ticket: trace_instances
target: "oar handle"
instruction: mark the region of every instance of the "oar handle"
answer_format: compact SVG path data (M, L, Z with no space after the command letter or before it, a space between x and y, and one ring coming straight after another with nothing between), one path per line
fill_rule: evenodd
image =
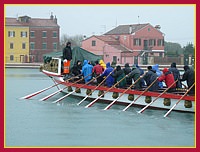
M173 83L165 90L157 97L143 108L144 109L142 109L137 113L141 113L145 111L144 110L148 107L154 102L161 96L171 88L178 80L178 79Z
M134 100L126 107L122 110L125 111L131 106L131 105L137 101L137 99L138 99L147 91L148 91L149 88L157 81L158 77L144 90L135 100Z
M79 89L85 85L89 84L91 82L95 80L93 79L99 78L98 77L94 78L85 84L84 84L77 88L73 91L62 97L51 103L57 103L61 101L65 98L67 97L78 90ZM63 91L65 88L67 87L63 88ZM71 85L72 85L72 84L71 83Z
M115 69L114 69L105 77L107 78L103 78L105 79L96 87L95 88L95 89L90 92L85 98L80 101L77 105L80 105L83 101L87 99L87 97L89 97L98 87L102 85L105 80L110 76Z
M98 100L103 96L117 85L127 77L128 76L124 76L121 80L117 82L110 88L106 90L107 91L102 94L97 98L87 105L84 107L86 108L90 107Z
M194 83L185 93L172 107L164 116L165 117L167 117L169 114L178 104L188 93L194 86L196 84Z
M124 90L122 94L119 94L121 95L112 102L105 108L103 109L105 110L109 109L116 101L130 89L131 89L131 87L137 83L145 74L145 73L141 76L132 84L125 90Z

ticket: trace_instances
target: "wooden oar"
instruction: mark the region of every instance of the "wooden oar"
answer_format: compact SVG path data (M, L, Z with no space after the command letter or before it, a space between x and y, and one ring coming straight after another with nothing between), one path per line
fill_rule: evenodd
M195 84L195 82L185 93L172 107L164 116L165 117L167 117L170 113L178 104L188 93L192 88Z
M97 98L87 105L84 107L86 108L90 107L98 100L103 96L117 85L127 77L128 76L124 76L121 80L116 83L110 88L107 90L105 90L107 91L102 94Z
M28 99L41 93L47 90L49 90L49 89L64 83L67 83L64 81L59 83L58 83L49 87L45 88L34 93L28 95L20 98L21 99ZM67 81L68 81L74 78L75 77L72 77L66 80Z
M39 94L45 91L50 89L51 88L52 88L63 83L64 83L66 82L61 82L56 84L43 89L33 93L20 98L21 99L30 99L30 98Z
M147 91L148 91L149 88L157 81L158 77L144 90L134 101L133 101L126 107L122 110L125 111L131 106L131 105L137 101L137 99L138 99Z
M97 88L103 84L106 79L113 73L115 69L113 69L106 77L105 79L104 77L104 80L96 87L95 88L95 89L90 92L85 98L80 101L77 105L79 105L89 97Z
M41 99L40 100L40 101L44 101L55 95L60 92L67 88L69 86L65 87L61 89L60 89L53 93ZM79 82L83 80L85 78L82 78L76 81L71 84L72 85ZM78 75L79 76L82 74ZM76 75L75 77L77 77ZM88 76L89 76L89 75L88 74Z
M161 96L171 88L178 80L175 81L175 82L171 84L168 88L164 90L161 94L148 104L142 109L137 113L140 113L145 112L143 111L147 108Z
M110 109L111 106L123 95L130 89L131 89L131 87L137 83L145 74L145 72L143 75L139 77L136 81L125 90L124 89L123 93L121 93L119 97L114 100L113 99L113 103L112 101L106 108L103 109L105 110Z
M60 98L53 102L51 103L58 103L59 102L70 95L75 92L79 89L86 85L87 85L99 77L100 75L96 77L91 80L85 84L84 84L77 88L73 91Z

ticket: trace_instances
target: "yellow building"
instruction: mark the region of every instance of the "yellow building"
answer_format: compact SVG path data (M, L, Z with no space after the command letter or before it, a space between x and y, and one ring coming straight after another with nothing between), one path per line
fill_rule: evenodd
M5 28L5 62L8 63L20 63L29 62L29 27L23 26L12 26L6 25Z
M59 38L59 31L60 27L57 23L57 18L55 17L51 14L50 19L32 18L28 16L21 16L16 18L6 17L5 20L5 28L4 33L5 37L5 62L8 63L14 63L35 62L43 62L43 55L47 53L54 52L58 50Z

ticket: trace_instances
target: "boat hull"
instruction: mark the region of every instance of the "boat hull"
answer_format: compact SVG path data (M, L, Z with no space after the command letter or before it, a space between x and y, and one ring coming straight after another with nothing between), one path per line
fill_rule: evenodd
M151 108L164 109L168 110L172 108L174 104L176 104L178 100L183 96L179 94L177 94L167 93L163 94L157 99L156 98L162 93L156 92L152 92L148 91L144 93L143 92L143 91L132 90L128 90L127 92L123 94L120 98L116 100L115 104L122 104L127 105L131 103L139 96L138 100L135 101L132 106L139 106L143 107L147 105L149 102L154 101L155 98L156 100L147 108ZM95 91L96 86L92 85L87 85L74 83L70 82L66 82L59 85L60 89L67 88L61 91L65 93L70 93L80 87L80 91L73 92L71 95L84 98L85 97L86 97L91 90L95 90L92 93L92 94L88 96L88 99L93 100L99 97L98 103L99 101L109 103L116 99L121 94L122 94L125 89L114 88L110 90L103 97L99 98L100 93L100 91L106 92L109 88L104 86L100 86ZM195 97L193 96L185 96L177 105L173 110L187 112L195 112ZM49 76L50 76L54 82L59 83L64 82L63 79L64 78L60 75L55 75L46 71L42 72ZM189 106L185 105L189 102Z

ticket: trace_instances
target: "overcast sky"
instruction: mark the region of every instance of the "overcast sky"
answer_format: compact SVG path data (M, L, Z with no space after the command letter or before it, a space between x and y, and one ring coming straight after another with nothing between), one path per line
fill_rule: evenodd
M186 46L189 42L195 43L195 24L196 20L195 9L195 5L17 5L5 5L5 17L14 17L27 15L33 18L50 18L51 12L57 17L60 28L61 35L66 34L70 36L79 35L85 35L88 37L92 35L100 35L110 30L119 25L124 25L141 23L149 23L154 26L159 25L161 26L161 30L165 35L165 41L178 43L182 46Z

